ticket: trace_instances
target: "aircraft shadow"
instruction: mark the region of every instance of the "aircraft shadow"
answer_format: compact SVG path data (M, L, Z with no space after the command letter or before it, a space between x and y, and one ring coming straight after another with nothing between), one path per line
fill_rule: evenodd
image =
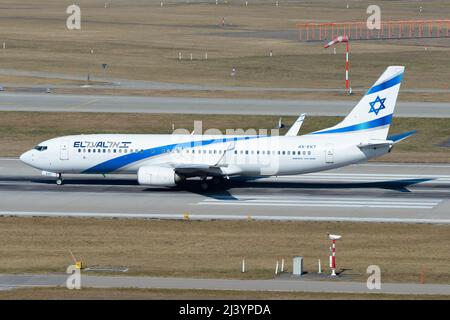
M213 198L223 198L232 199L234 198L229 191L232 189L246 188L259 189L313 189L317 190L324 189L332 190L353 189L382 189L407 193L411 192L407 187L417 184L433 180L433 178L409 179L381 181L375 182L326 182L322 181L318 182L284 181L262 181L257 177L237 177L219 185L212 186L207 190L202 190L200 186L200 180L189 180L181 186L171 187L149 187L142 190L144 192L166 192L176 190L189 192ZM96 179L68 178L64 181L66 186L84 185L89 186L139 186L135 179ZM35 183L50 185L55 185L55 180L43 178L41 179L29 179Z

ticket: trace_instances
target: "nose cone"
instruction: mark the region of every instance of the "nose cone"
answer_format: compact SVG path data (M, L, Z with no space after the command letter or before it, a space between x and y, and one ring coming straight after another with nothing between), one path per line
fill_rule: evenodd
M31 165L32 159L32 155L30 154L32 154L31 150L29 151L28 151L24 153L20 156L20 160L24 163L28 165Z

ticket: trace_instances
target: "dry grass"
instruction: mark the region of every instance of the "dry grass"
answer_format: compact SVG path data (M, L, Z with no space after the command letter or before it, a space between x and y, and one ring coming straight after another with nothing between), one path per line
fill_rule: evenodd
M344 235L338 245L337 265L341 268L351 269L344 273L351 277L347 280L366 281L366 267L373 264L379 265L382 271L382 282L406 282L419 283L420 275L423 270L426 283L450 283L448 266L450 247L448 237L450 230L448 225L427 225L344 223L253 222L219 221L202 222L139 220L58 218L25 218L1 217L0 222L0 241L2 245L2 254L0 260L0 273L34 273L63 272L71 262L70 250L88 266L99 265L124 265L130 268L129 274L160 276L215 278L272 279L276 260L286 259L287 269L291 270L292 256L303 255L306 270L314 273L317 269L317 259L321 258L323 266L327 265L329 241L326 237L327 231ZM244 257L249 273L240 274L240 264Z
M331 300L359 300L357 299L395 300L399 299L404 300L445 300L449 297L441 295L399 295L375 294L345 294L325 293L261 292L197 290L175 290L153 289L100 289L84 288L81 290L68 290L64 288L35 288L31 289L19 289L8 291L0 291L0 300L18 299L29 300L58 300L83 299L90 300L94 299L99 300L106 300L125 299L129 300L154 299L172 299L181 300L210 299L231 300L258 299L267 300L271 299L308 300L314 299Z
M84 113L70 113L69 117L61 113L33 112L0 112L0 156L18 156L38 143L53 137L73 134L104 133L172 133L172 122L176 128L185 128L192 131L194 120L203 120L203 129L216 128L221 130L242 128L246 130L250 128L259 128L272 129L278 124L278 117L274 116L204 115L166 114ZM392 153L377 160L383 161L416 162L450 162L450 148L438 147L437 145L450 138L450 119L395 118L390 133L399 133L415 129L419 132L412 137L398 144ZM338 117L316 117L312 116L307 118L302 128L302 134L334 125L342 118ZM295 117L283 117L284 121L287 125L295 121ZM282 135L289 128L285 128L280 131Z
M165 6L161 9L159 1L114 1L105 9L103 0L80 1L82 12L82 30L70 31L65 28L66 4L56 0L40 1L38 6L33 0L4 0L2 4L2 10L0 22L1 39L6 41L7 49L1 52L0 68L85 75L89 72L92 78L99 76L173 82L278 87L343 87L343 48L338 48L338 55L332 55L322 47L322 43L300 43L295 41L273 38L244 37L238 36L238 32L259 31L295 30L295 24L300 21L335 21L337 17L349 21L363 21L367 19L366 9L370 1L352 2L349 10L342 1L324 1L280 2L280 7L275 7L272 1L251 2L247 9L241 1L229 1L229 5L214 5L214 0L207 3L165 1ZM403 88L449 88L450 68L441 67L448 64L449 43L447 39L440 40L376 42L356 42L351 45L351 82L353 87L367 87L386 66L392 64L404 64L408 68ZM435 19L448 17L450 10L448 1L434 0L427 2L423 13L418 17L418 3L409 1L380 1L383 19ZM177 61L178 53L182 51L184 58L193 53L194 60ZM230 71L233 66L237 66L238 74L236 81L230 78ZM109 67L105 73L101 68L101 63L108 63ZM226 20L226 28L219 26L223 16ZM204 52L208 51L208 61L203 60ZM269 49L274 51L273 58L268 56Z

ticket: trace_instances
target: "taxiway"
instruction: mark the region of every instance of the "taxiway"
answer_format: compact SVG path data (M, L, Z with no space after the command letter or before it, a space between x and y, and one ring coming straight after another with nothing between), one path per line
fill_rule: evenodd
M244 99L169 97L104 96L98 95L68 95L55 94L7 93L0 93L0 111L64 112L98 112L143 113L160 113L217 114L268 115L288 115L295 116L304 113L315 116L345 116L351 111L358 101L357 96L353 100L343 101L302 100L260 99ZM448 103L414 102L398 101L395 116L398 117L423 117L446 118L450 117L450 109Z

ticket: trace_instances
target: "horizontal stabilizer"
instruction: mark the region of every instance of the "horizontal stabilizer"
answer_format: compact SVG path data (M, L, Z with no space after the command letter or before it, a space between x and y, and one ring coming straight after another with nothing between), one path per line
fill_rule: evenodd
M409 131L404 133L393 135L388 136L387 140L391 140L394 142L392 143L397 143L403 140L416 133L418 131L414 130L413 131Z
M372 139L374 140L370 140L367 142L363 142L359 144L358 143L358 147L361 149L366 148L374 148L387 147L391 147L394 143L394 141L390 140L378 140Z

